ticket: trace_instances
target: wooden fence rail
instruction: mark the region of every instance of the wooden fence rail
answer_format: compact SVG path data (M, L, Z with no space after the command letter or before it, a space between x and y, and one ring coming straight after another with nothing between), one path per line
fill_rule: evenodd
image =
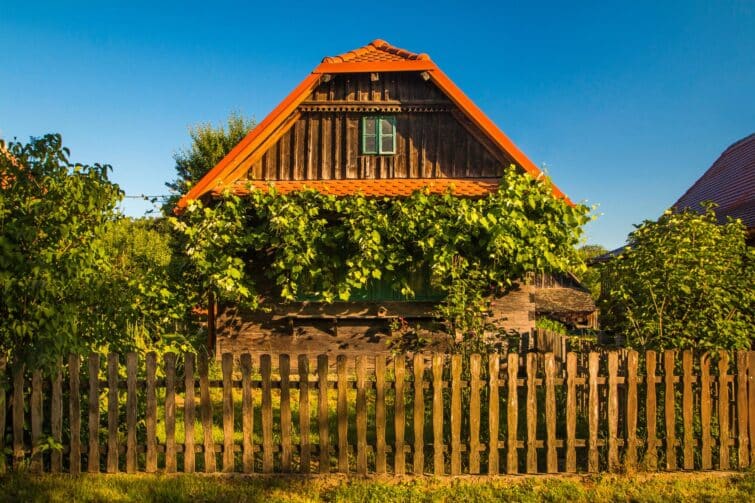
M755 351L721 353L607 351L589 353L582 365L574 352L564 354L564 372L558 372L554 353L470 355L424 354L405 356L365 355L310 358L306 355L222 355L219 364L205 356L167 354L160 362L152 352L142 360L134 353L69 357L48 375L20 366L8 369L0 362L4 385L0 390L0 425L13 444L0 461L0 469L24 467L36 472L190 472L375 473L452 475L615 471L624 468L679 470L745 468L755 463Z

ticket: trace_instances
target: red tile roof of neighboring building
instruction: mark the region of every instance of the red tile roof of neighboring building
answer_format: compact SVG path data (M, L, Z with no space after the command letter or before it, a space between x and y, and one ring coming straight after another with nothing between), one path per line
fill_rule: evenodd
M390 179L349 179L327 180L285 181L247 180L237 181L233 186L233 192L238 195L244 195L255 189L260 190L266 190L270 187L274 187L277 192L284 194L307 189L313 189L323 193L338 196L358 194L369 197L400 197L410 196L413 192L424 189L429 189L430 193L441 194L450 190L454 195L470 197L481 197L496 191L500 180L496 178L462 178L426 179L392 178ZM219 189L213 193L220 193Z
M260 159L269 146L270 137L284 133L294 124L287 120L322 81L325 75L344 73L399 72L405 71L426 72L426 75L493 144L504 152L529 174L537 178L543 176L542 172L425 54L417 54L392 46L383 40L375 40L368 45L334 57L327 57L261 122L179 200L175 211L180 212L190 200L198 198L208 193L221 191L226 187L231 187L244 177L249 166ZM573 204L556 186L552 185L553 194Z
M743 223L749 228L755 227L755 133L729 146L713 164L686 192L672 207L679 209L688 208L700 210L700 203L707 200L711 200L717 204L716 213L721 220L728 216L742 219Z

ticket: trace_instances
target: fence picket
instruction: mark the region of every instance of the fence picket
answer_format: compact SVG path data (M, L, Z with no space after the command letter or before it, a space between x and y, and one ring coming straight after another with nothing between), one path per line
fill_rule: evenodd
M176 362L176 355L170 352L165 354L164 358L165 370L165 408L164 412L165 416L165 432L166 436L165 453L165 469L167 473L176 473L177 467L175 433L176 416L175 415L175 384Z
M424 474L424 425L425 415L424 392L424 355L420 353L415 353L413 360L414 385L413 406L413 438L414 442L413 455L413 474Z
M13 429L13 467L16 471L21 468L25 456L24 437L24 381L25 367L23 363L15 364L13 371L12 427ZM78 400L78 393L71 393L71 403L73 403L73 396L76 395L75 400ZM78 380L78 372L75 372L75 379ZM72 372L71 379L74 379ZM74 387L72 382L71 388Z
M664 382L665 386L664 399L665 432L666 452L666 469L672 471L677 469L676 439L675 422L675 393L674 380L675 350L666 350L664 353Z
M69 473L72 475L78 475L81 471L81 422L80 399L80 360L79 355L69 355L69 431L70 446L69 457ZM117 457L116 459L116 472L117 470Z
M589 397L588 422L589 428L588 451L588 472L593 473L599 471L598 433L599 427L599 407L598 384L599 359L600 355L596 352L590 352L588 361Z
M711 423L712 417L711 394L710 363L710 354L706 353L701 356L700 360L701 422L701 467L704 471L712 469L712 448L713 440L711 436Z
M279 358L280 390L280 409L281 455L281 470L288 473L291 469L292 446L291 433L291 415L290 392L290 356L282 353Z
M200 402L203 436L204 460L204 472L213 474L216 470L216 461L214 440L212 432L213 420L212 404L209 385L209 378L208 357L206 353L199 353L199 359L198 366L200 381Z
M545 362L544 366L545 374L545 385L546 389L545 400L546 434L546 469L547 473L556 473L558 470L558 464L556 444L556 407L555 384L555 358L553 353L551 352L545 354Z
M356 417L357 445L356 470L357 474L362 476L367 474L367 420L365 379L366 367L364 355L357 355L356 360Z
M626 377L626 435L627 439L625 453L625 464L628 469L635 469L637 462L637 430L638 408L637 381L638 353L633 350L629 350L627 354Z
M309 359L306 353L298 356L299 386L299 423L300 445L300 471L305 474L310 472L311 458L310 429L309 380Z
M569 473L573 473L577 471L576 454L576 412L577 408L576 393L577 363L576 353L568 352L566 362L566 384L567 388L566 407L566 443L565 466L565 471Z
M728 378L729 356L727 352L719 351L718 400L719 440L719 469L726 470L730 469L729 432L729 395Z
M738 446L738 456L739 468L743 469L748 467L750 463L749 456L749 443L748 434L747 385L748 381L747 372L747 351L741 350L736 353L737 364L736 399Z
M271 380L271 355L267 354L263 354L260 358L260 369L262 381L261 417L262 435L262 473L272 473L274 460L273 455L273 418L272 403Z
M469 414L469 473L474 475L479 474L480 470L480 397L481 389L479 376L480 372L480 354L472 354L470 357L470 391Z
M751 466L755 466L755 351L748 351L748 379L749 383L748 390L748 410L749 436L750 458ZM0 424L4 424L3 420Z
M118 412L119 407L118 376L118 354L109 352L108 357L108 441L107 464L106 468L108 473L117 473L119 469L118 434ZM76 360L78 363L78 356Z
M136 402L137 402L136 389L137 355L133 352L129 352L126 357L127 385L127 401L126 405L127 425L126 469L126 473L135 473L137 469L136 422L137 417Z
M338 450L338 471L342 473L348 473L348 409L347 396L348 388L347 361L345 355L337 355L337 428Z
M145 421L146 433L146 443L145 472L152 473L157 470L157 447L156 428L157 416L156 383L156 354L150 351L146 356L145 360L146 380L146 417Z
M433 411L432 417L433 429L433 470L436 477L444 474L444 457L443 452L444 448L443 433L443 397L442 393L443 379L443 355L439 353L434 353L432 360L433 388L433 399L432 403Z
M62 444L63 415L62 396L62 361L57 359L54 367L51 385L51 396L50 413L51 435L53 440L58 444ZM50 458L50 469L51 473L60 473L62 470L62 451L53 448ZM4 427L0 431L4 431Z
M5 437L7 417L6 418L7 408L7 396L6 392L7 376L7 357L4 356L0 356L0 429L3 433L0 437L0 452L4 453L0 457L0 474L7 472L5 449Z
M328 422L328 355L319 355L317 359L318 367L318 410L319 432L318 440L319 444L319 473L330 473L329 433Z
M694 412L693 408L694 404L693 395L693 379L692 372L693 358L691 350L685 350L682 355L683 388L682 405L683 427L683 467L686 471L694 469L694 442L693 419Z
M453 354L451 360L451 443L451 464L450 462L451 475L459 475L461 472L461 422L462 418L461 397L461 378L462 362L460 354Z
M395 378L394 385L395 392L394 405L394 471L395 475L405 475L405 470L404 434L405 426L404 382L405 376L405 362L404 357L397 354L394 358L394 374Z
M618 436L619 403L618 396L618 353L612 350L608 354L608 409L607 413L608 427L608 452L607 459L609 471L615 472L619 470Z
M537 449L536 445L537 441L537 388L536 384L537 372L537 353L529 352L526 357L526 387L527 391L526 400L526 433L527 437L526 458L526 472L532 474L537 473Z
M657 409L656 406L656 385L657 381L656 374L656 355L655 351L646 351L646 358L646 427L647 435L646 444L645 463L648 468L652 470L657 469L657 446L658 442L656 428Z
M185 355L184 366L185 400L184 403L184 427L185 433L183 463L184 472L191 473L195 472L196 454L194 435L195 411L195 387L194 372L195 356L192 352Z
M507 367L508 375L507 384L508 388L507 399L507 440L506 444L507 454L507 465L506 470L507 474L514 474L518 472L518 458L517 454L518 444L517 436L518 418L518 402L517 379L519 355L514 353L508 353Z
M489 373L488 394L488 425L489 431L488 466L488 475L497 475L500 473L499 460L499 385L500 362L498 353L489 354L488 367Z
M31 425L31 459L29 467L32 473L41 473L43 469L41 445L42 435L43 414L42 403L42 375L41 370L35 369L32 373L30 405Z
M223 388L222 396L223 404L222 408L223 412L223 445L222 468L223 472L229 473L234 471L234 415L232 375L233 371L233 355L230 353L224 353L221 357L221 365Z
M387 470L386 461L386 426L385 403L385 357L382 355L375 355L375 428L376 440L375 463L375 470L378 475L385 474Z
M254 469L253 428L254 417L252 387L251 383L252 365L252 359L250 353L243 353L240 357L240 365L242 376L242 468L244 473L253 473Z

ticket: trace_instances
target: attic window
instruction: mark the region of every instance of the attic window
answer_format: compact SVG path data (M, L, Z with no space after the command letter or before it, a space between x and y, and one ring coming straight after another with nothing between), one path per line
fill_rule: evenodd
M396 153L396 120L394 116L367 116L362 118L362 154L373 155L388 155Z

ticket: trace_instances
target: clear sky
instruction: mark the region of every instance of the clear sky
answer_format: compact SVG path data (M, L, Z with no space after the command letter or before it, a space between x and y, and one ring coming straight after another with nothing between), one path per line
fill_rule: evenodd
M24 140L50 132L60 132L75 161L112 163L114 180L130 195L167 193L164 182L174 177L173 153L188 145L188 126L202 122L220 123L234 110L261 120L321 60L380 38L415 52L426 52L501 128L537 165L544 165L556 183L573 199L599 205L597 221L588 226L588 241L612 248L622 244L633 223L655 218L681 195L729 144L755 131L755 0L584 2L284 2L123 2L123 8L109 2L0 1L0 138ZM128 215L141 215L149 204L129 198L122 207Z

